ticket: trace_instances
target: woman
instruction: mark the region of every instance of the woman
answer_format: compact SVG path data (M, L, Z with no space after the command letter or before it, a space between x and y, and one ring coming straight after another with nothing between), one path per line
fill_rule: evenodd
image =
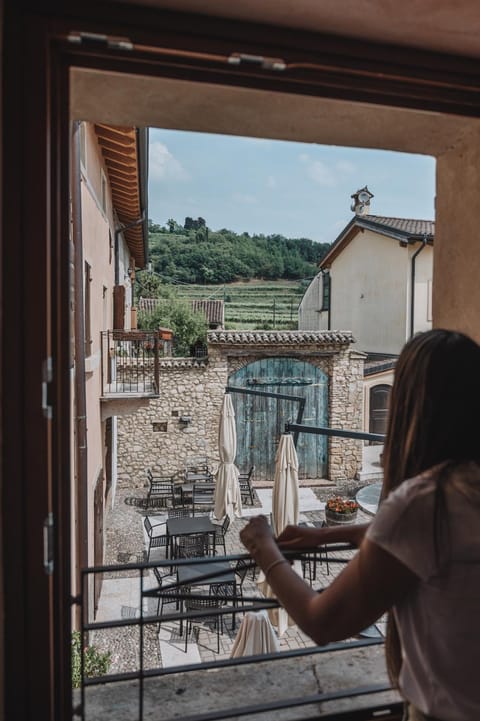
M408 703L407 718L449 721L474 721L480 719L480 347L465 335L445 330L434 330L414 336L404 347L396 367L384 454L384 480L381 506L371 525L322 529L287 527L275 542L265 517L253 518L241 533L241 540L263 570L275 595L300 627L317 643L323 644L353 636L392 608L386 647L388 671ZM350 541L360 546L357 554L325 591L317 595L291 568L279 549L302 549L334 541Z

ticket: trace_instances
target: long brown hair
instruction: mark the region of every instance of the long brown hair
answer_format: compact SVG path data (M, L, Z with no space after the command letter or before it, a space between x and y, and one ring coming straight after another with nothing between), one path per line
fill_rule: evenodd
M384 478L382 492L382 499L406 479L411 478L443 462L445 467L438 476L435 498L435 516L438 520L445 509L443 487L451 467L465 461L480 461L480 425L478 419L480 408L480 346L464 334L446 330L437 329L415 335L405 345L398 359L390 400L390 407L383 461ZM401 664L400 642L393 615L389 614L386 643L387 666L391 680L396 685Z

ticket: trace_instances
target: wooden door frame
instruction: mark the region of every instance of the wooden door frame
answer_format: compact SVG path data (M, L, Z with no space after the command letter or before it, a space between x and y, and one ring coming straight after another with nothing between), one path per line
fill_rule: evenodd
M69 67L80 66L217 83L476 116L480 115L479 73L477 60L317 34L134 6L93 2L68 2L20 0L5 7L3 132L2 305L2 529L4 608L4 716L19 720L37 718L39 708L43 719L68 719L71 715L69 680L70 646L70 380L68 288L69 233L68 212L68 168L69 128L68 109ZM236 51L316 64L316 72L288 78L248 64L226 67L207 60L117 52L100 43L71 47L56 39L74 29L125 36L144 44L191 51L229 54ZM54 574L48 577L43 570L43 523L51 511L54 516ZM47 399L53 410L52 421L44 417L42 409L42 367L46 358L53 358L53 378Z

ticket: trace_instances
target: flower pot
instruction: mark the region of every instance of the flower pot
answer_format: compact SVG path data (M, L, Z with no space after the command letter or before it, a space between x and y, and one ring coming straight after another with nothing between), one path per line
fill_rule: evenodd
M356 508L353 512L345 513L338 513L327 508L325 508L325 519L328 526L350 524L355 523L357 516L358 511Z

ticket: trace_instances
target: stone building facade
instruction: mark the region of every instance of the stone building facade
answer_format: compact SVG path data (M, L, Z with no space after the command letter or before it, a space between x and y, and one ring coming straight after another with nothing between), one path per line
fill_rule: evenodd
M150 467L155 475L182 477L185 458L207 455L213 466L218 462L217 439L219 418L223 395L231 374L251 362L265 357L286 356L304 359L327 373L329 381L329 427L356 430L362 430L363 354L352 350L352 333L331 331L316 332L282 331L211 331L208 335L208 357L200 359L188 358L160 358L160 379L159 398L151 399L148 405L129 415L118 417L118 486L131 488L144 486L146 481L146 469ZM333 481L354 479L360 470L362 457L362 442L349 439L331 438L328 444L328 478Z

